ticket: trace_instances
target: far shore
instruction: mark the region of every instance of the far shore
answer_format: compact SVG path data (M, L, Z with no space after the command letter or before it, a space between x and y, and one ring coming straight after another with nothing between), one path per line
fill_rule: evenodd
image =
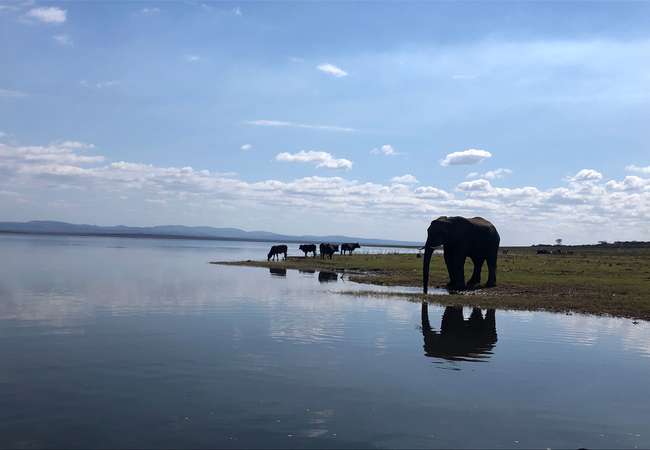
M571 253L536 254L537 247L508 247L508 253L499 253L497 287L484 289L480 287L464 291L454 291L449 295L407 293L393 294L371 291L347 292L351 295L394 296L417 302L425 301L445 306L462 306L511 310L544 311L568 314L577 313L627 318L650 321L650 248L612 248L591 246L571 247ZM310 271L336 272L355 282L376 285L422 287L422 259L415 253L366 254L358 252L350 256L337 254L331 259L292 256L280 261L253 260L230 262L211 262L215 264ZM434 255L431 262L430 287L442 287L449 281L442 255ZM473 267L469 258L465 270L467 279ZM483 280L487 279L487 268L483 267Z

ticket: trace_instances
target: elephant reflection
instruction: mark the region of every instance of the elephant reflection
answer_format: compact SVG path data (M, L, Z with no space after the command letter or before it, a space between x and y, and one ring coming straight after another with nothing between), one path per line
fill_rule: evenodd
M426 356L452 361L465 361L484 362L489 358L497 340L495 309L488 309L484 318L480 309L474 307L468 320L464 320L462 307L447 307L444 312L439 332L431 329L428 314L428 303L422 303L422 331L424 339L424 348Z
M338 279L338 275L337 273L329 272L321 272L323 271L319 272L318 277L319 282L323 283L336 282Z

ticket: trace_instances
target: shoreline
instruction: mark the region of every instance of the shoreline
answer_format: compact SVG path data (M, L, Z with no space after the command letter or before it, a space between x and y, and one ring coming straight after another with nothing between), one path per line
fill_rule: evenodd
M342 292L346 295L388 296L419 302L425 301L443 306L463 306L490 309L540 311L570 314L575 313L650 321L650 249L594 249L582 250L572 255L561 254L537 255L534 248L510 248L508 254L499 254L497 286L493 288L477 288L464 291L451 291L449 295L410 293L393 294L373 291ZM213 264L295 270L334 272L347 275L348 280L358 283L388 286L422 287L422 259L415 253L392 253L388 254L371 254L335 255L333 259L309 258L293 256L281 261L250 260L243 261L209 262ZM430 287L443 287L448 279L442 255L434 255L431 260ZM465 268L466 278L471 272L472 266L469 258ZM487 271L484 265L482 279L487 280Z

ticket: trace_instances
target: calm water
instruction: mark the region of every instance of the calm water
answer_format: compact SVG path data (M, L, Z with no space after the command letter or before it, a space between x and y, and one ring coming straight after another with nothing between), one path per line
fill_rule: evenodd
M215 260L264 259L270 244L254 243L63 237L0 236L0 447L228 447L232 448L361 447L496 447L511 448L550 447L627 448L650 447L650 325L626 320L522 312L454 310L390 299L341 296L341 290L368 289L326 274L210 265Z

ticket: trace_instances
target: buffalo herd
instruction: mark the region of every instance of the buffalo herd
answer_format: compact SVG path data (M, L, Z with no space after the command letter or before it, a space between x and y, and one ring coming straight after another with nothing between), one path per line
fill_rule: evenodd
M341 250L339 250L339 244L321 243L319 247L321 258L323 260L327 254L331 260L333 255L333 254L340 251L344 256L347 251L350 256L354 250L362 247L357 243L345 243L341 244ZM274 259L279 260L279 255L283 253L285 261L287 258L288 247L285 245L273 245L267 256L267 261ZM308 254L312 252L314 259L316 256L316 244L303 244L298 247L304 254L307 259Z

